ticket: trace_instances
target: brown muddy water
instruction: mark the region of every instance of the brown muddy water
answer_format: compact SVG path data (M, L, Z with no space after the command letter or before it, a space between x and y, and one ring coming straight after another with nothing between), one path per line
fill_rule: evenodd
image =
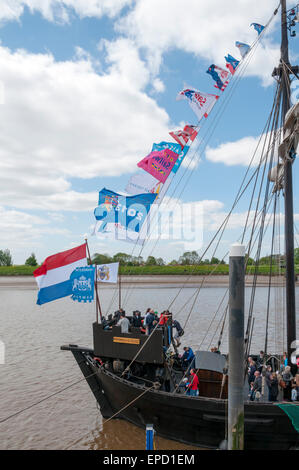
M0 449L87 449L134 450L145 449L145 431L121 420L113 420L104 425L96 402L71 353L60 350L60 346L69 343L92 347L92 323L95 319L95 305L73 302L69 297L41 306L36 305L37 288L20 283L19 287L0 286L1 323L0 328L0 344L5 347L5 363L0 365L0 421L25 408L31 407L0 424ZM227 300L227 287L202 288L186 328L181 347L188 344L194 349L209 349L217 343ZM132 291L127 285L122 292L123 306L129 314L136 308L144 312L147 307L152 307L160 312L169 307L178 292L178 286L162 286L152 283L140 285ZM283 339L285 328L281 320L283 295L281 290L271 297L268 352L281 351L286 348ZM254 311L255 321L255 333L252 343L252 352L264 349L265 321L268 289L258 286ZM183 326L192 306L195 291L194 287L187 287L169 308ZM100 296L103 313L112 313L119 307L115 289L106 286L100 289ZM156 437L156 450L192 449L192 447L177 442ZM44 401L42 399L63 389L77 381L77 384ZM227 352L227 334L225 333L222 344L222 352ZM251 289L246 287L246 304L249 304ZM299 287L296 291L297 305L299 301ZM299 331L299 320L297 316L297 326ZM36 406L30 406L40 401Z

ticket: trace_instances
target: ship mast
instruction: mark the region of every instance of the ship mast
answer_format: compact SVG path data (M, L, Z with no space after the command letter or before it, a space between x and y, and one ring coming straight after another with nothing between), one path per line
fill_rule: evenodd
M295 298L295 282L294 249L294 229L293 206L292 158L288 153L284 157L284 189L285 211L285 246L286 268L286 309L287 349L288 356L290 364L292 349L291 345L296 338L296 321ZM284 123L285 117L287 112L290 108L290 73L294 71L289 62L288 45L287 15L286 6L286 0L281 0L281 58L278 70L282 88L282 122Z

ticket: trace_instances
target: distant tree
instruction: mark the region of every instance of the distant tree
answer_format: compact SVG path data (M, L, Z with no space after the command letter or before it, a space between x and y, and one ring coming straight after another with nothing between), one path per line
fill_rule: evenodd
M246 253L246 257L247 265L250 266L251 266L255 264L255 260L253 258L249 257L248 256Z
M170 266L173 266L178 264L178 261L177 260L173 260L167 264Z
M130 262L132 266L132 256L125 253L120 252L113 256L113 262L119 262L120 265L129 265Z
M199 261L200 259L198 254L197 251L192 251L190 252L185 252L179 259L179 264L186 265L192 265L199 264Z
M12 264L12 257L9 249L4 249L6 250L0 250L0 266L11 266Z
M215 265L220 263L220 260L218 258L214 257L212 257L210 263L211 265Z
M164 266L165 264L164 260L160 257L161 258L157 258L156 260L156 264L160 266Z
M92 258L92 264L107 264L112 262L112 258L107 254L101 254L95 253Z
M269 265L270 263L270 256L264 256L266 257L261 257L259 261L259 265Z
M155 257L153 256L149 256L146 261L146 265L151 265L149 266L157 265L157 261Z
M37 266L38 263L37 262L36 257L34 253L32 253L30 257L25 261L25 265L32 266Z

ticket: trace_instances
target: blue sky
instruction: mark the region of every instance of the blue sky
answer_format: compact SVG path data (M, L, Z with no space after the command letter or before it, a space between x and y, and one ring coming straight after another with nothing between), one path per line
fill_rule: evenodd
M225 65L224 57L228 52L240 60L235 40L251 44L257 39L257 32L250 26L250 22L267 23L277 5L277 1L242 0L236 8L236 2L189 0L183 3L177 0L77 0L15 1L3 0L0 16L0 79L3 87L2 118L0 133L1 248L11 250L15 264L21 264L34 251L40 263L48 255L82 243L84 233L90 234L94 223L93 209L97 206L97 192L104 187L123 192L130 177L138 171L136 163L150 152L152 143L171 139L168 132L182 127L185 123L196 124L196 116L185 101L176 101L176 95L186 84L208 93L216 93L212 79L206 72L210 64ZM250 60L241 80L235 76L201 129L193 147L217 121L216 128L200 148L199 163L192 171L181 168L169 191L168 196L179 197L181 201L167 200L175 208L190 204L203 208L204 246L229 211L257 139L262 132L272 104L275 83L270 75L279 58L279 13L273 20ZM203 250L198 240L192 243L177 239L159 242L153 254L169 261L190 249ZM249 194L236 209L237 213L220 246L219 257L225 254L230 244L236 241L242 231L249 199ZM129 243L100 240L89 236L91 252L115 253L120 250L131 254L133 246ZM291 57L294 64L298 61L298 40L290 38ZM299 226L298 185L294 184L294 207ZM298 181L298 162L294 163L294 181ZM150 244L141 254L146 258L152 249ZM183 224L191 223L187 216ZM181 186L174 187L183 178ZM186 189L181 193L185 181Z

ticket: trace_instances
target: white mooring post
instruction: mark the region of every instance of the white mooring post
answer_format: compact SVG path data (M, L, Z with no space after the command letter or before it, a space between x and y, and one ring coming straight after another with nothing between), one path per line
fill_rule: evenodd
M245 279L245 249L244 245L234 244L231 247L229 261L229 358L228 387L228 450L243 450L244 448L244 383L244 301Z

